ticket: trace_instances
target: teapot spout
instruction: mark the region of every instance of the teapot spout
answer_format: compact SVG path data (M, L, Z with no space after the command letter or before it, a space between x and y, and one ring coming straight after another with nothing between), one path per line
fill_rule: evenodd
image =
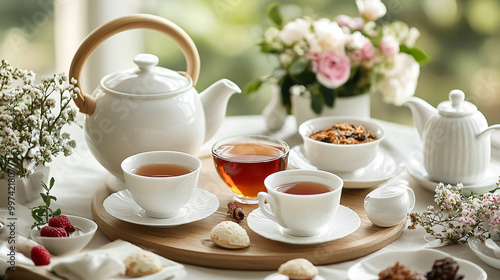
M425 125L429 119L433 116L437 114L437 109L433 107L429 104L420 98L416 97L412 97L402 105L409 107L412 113L413 118L415 126L421 138L422 138L424 130Z
M500 124L495 124L497 125L493 125L487 128L481 132L475 137L478 139L482 139L484 137L488 136L495 130L500 130Z
M202 92L200 96L204 109L206 129L205 137L205 141L209 140L217 131L221 125L224 119L228 102L230 97L235 93L241 93L241 89L237 85L231 81L227 79L221 79L210 86Z

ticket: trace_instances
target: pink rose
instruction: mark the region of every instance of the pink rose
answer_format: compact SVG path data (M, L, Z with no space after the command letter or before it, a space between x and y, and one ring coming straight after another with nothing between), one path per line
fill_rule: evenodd
M317 55L315 60L313 60L313 71L316 75L317 80L324 86L328 88L335 89L339 87L345 83L348 79L350 74L350 69L351 65L348 57L338 54L334 52L325 52Z
M372 60L375 56L375 48L371 42L369 41L367 41L363 46L361 49L362 56L363 60Z
M361 49L360 49L353 51L350 57L351 57L352 60L356 62L359 62L363 60L363 55Z
M382 54L383 55L387 57L391 57L395 55L397 53L399 53L399 44L397 40L392 36L384 36L381 40L379 46L380 50Z

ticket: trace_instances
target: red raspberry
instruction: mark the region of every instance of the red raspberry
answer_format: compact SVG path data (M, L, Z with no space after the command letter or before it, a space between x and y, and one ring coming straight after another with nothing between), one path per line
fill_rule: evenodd
M70 227L72 226L67 216L63 215L58 215L60 216L56 216L49 219L48 225L52 227L58 227L65 228Z
M46 226L40 229L40 236L47 237L67 237L68 235L65 229L58 227Z
M42 246L36 246L31 249L31 258L35 265L38 266L46 265L50 264L50 253Z
M75 229L70 222L67 216L63 215L58 215L60 216L51 217L53 218L49 219L49 226L54 227L64 228L66 231L68 235L75 231Z

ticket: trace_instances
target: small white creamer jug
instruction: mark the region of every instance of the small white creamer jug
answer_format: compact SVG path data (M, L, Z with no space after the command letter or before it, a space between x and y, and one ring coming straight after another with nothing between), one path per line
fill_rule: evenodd
M404 180L399 180L395 181L389 182L370 192L364 199L364 208L368 217L373 224L380 227L390 227L396 225L402 221L405 217L415 206L415 195L412 189L408 185L408 181Z

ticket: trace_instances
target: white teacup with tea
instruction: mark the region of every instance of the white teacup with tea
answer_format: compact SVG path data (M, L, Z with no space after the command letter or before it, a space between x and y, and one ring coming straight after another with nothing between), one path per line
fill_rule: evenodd
M343 186L343 180L338 176L328 172L317 170L285 170L269 175L264 182L268 193L262 192L258 193L260 211L268 218L279 224L282 228L284 233L296 236L313 236L322 233L335 216L340 204L341 193Z
M133 155L125 159L121 164L124 175L126 186L135 202L144 209L147 216L154 218L165 218L172 217L178 214L181 208L187 204L194 194L197 188L199 173L202 165L201 160L194 156L186 153L170 151L152 151Z

